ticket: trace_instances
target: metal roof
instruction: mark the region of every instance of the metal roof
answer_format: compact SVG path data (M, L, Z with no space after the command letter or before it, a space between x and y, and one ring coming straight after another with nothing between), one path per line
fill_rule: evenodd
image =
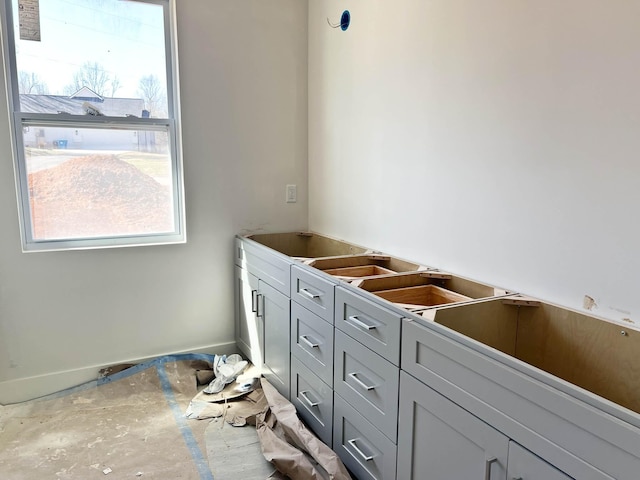
M54 114L63 112L78 115L86 115L86 109L83 104L88 103L102 114L107 116L122 117L130 115L138 117L142 117L142 112L144 108L144 102L142 99L130 98L115 98L105 97L100 100L96 99L87 102L87 98L83 97L77 98L73 98L68 96L54 95L20 94L20 111L27 113L41 113Z

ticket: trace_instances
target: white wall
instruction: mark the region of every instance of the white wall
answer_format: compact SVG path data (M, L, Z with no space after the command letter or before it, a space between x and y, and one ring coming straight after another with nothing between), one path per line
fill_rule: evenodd
M20 244L6 105L0 101L0 309L0 403L9 403L44 394L94 378L100 366L173 352L192 351L222 352L234 348L232 235L244 230L294 230L307 228L307 4L298 0L246 0L239 2L224 0L177 0L182 105L188 241L186 245L84 251L22 254ZM298 183L298 204L285 204L285 184Z
M310 228L447 270L579 309L586 294L594 298L599 306L593 312L618 321L628 318L640 325L640 298L635 291L640 284L640 226L637 210L640 205L640 51L640 2L587 0L396 0L311 0L309 11L309 128ZM327 20L337 23L344 8L351 10L352 24L346 33L328 26Z

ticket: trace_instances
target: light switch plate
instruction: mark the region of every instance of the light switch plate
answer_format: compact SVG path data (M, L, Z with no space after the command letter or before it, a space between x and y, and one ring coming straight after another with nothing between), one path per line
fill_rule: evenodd
M294 184L288 184L290 185L286 185L286 203L296 203L297 199L297 186Z

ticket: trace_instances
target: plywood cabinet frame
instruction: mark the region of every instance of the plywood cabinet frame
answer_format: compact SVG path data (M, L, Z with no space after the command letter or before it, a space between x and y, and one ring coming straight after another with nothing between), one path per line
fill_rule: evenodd
M257 243L282 254L302 261L308 259L331 256L360 254L366 252L367 248L341 240L312 232L287 232L283 233L262 233L246 235L244 238Z
M428 327L407 319L403 325L402 369L501 432L576 479L585 480L610 480L614 478L630 480L629 472L636 472L640 456L640 445L637 441L639 433L638 428L616 421L609 414L572 395L565 394L558 381L543 372L539 372L522 362L506 361L498 351L491 355L478 351L473 341L454 340L455 335L439 325ZM584 400L598 401L594 396L584 392Z
M633 361L640 353L640 332L619 326L580 312L524 297L515 296L456 306L444 306L431 312L428 318L434 322L546 372L572 384L640 414L640 362Z
M391 277L399 273L423 271L430 268L422 265L379 253L366 252L358 255L328 257L315 259L304 262L309 265L330 275L335 276L344 281L357 281L364 278Z

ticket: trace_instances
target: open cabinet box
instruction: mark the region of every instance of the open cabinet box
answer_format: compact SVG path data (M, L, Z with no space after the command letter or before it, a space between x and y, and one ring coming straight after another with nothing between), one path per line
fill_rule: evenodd
M350 243L314 233L306 232L286 232L288 233L258 234L248 235L245 237L285 255L292 257L296 260L301 261L305 261L317 258L361 254L368 251L367 249Z
M311 266L344 281L352 281L364 278L394 275L398 273L411 272L427 270L429 268L416 263L410 262L386 255L377 253L366 253L356 255L321 258L311 260L305 263Z
M506 291L495 287L477 282L447 273L433 270L429 270L376 278L368 278L352 281L352 285L372 293L377 296L389 301L402 308L413 311L442 306L442 305L474 301L480 299L507 295Z
M640 414L640 364L637 360L640 349L640 332L591 315L535 300L518 296L514 296L415 312L422 317L444 326L595 394Z

